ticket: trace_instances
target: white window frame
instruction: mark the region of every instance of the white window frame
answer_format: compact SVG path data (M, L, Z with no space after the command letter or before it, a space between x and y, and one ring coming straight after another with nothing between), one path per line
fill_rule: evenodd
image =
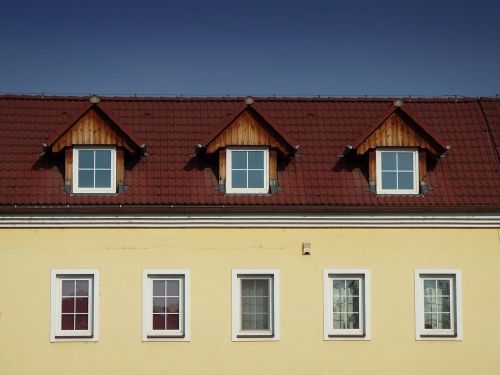
M51 269L51 317L50 342L87 341L99 341L99 288L100 282L98 269ZM60 329L61 319L60 320L61 310L61 297L62 292L61 288L63 279L81 279L85 280L89 279L93 280L89 285L89 329L84 331L79 330L69 331L64 331Z
M278 341L280 333L279 326L280 326L279 317L279 301L280 297L279 292L279 269L232 269L232 341ZM270 329L265 331L241 331L241 279L257 279L262 278L271 279L271 290Z
M190 271L187 269L143 269L143 292L142 311L143 315L142 324L142 341L190 341ZM166 280L170 279L181 280L180 285L179 307L181 312L179 322L179 330L174 330L154 331L152 328L152 312L153 282L155 280Z
M463 340L462 323L461 275L461 269L415 269L415 311L416 333L416 340ZM424 291L423 282L425 278L438 279L440 278L453 280L450 290L451 296L450 300L452 329L435 330L429 329L425 329L424 312Z
M267 147L228 147L226 150L226 193L235 194L267 194L269 191L269 151ZM232 188L232 151L264 151L264 188Z
M324 305L324 341L339 340L371 340L371 277L369 269L339 268L329 268L324 270L323 274L324 286L324 295L323 299ZM363 285L360 285L360 329L356 330L345 329L333 329L333 295L332 280L336 278L341 279L359 278L363 279Z
M116 193L116 148L111 146L99 146L91 147L79 146L75 146L73 149L73 193L91 193L95 194L112 193ZM101 188L79 188L78 174L79 152L83 150L97 151L100 150L107 151L111 151L111 187Z
M418 149L412 148L376 148L376 178L377 194L419 194L419 156ZM382 189L382 168L381 153L384 152L413 152L413 189Z

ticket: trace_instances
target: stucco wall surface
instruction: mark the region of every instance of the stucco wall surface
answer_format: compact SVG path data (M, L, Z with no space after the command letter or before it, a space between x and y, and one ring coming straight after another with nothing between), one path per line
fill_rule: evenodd
M500 374L499 336L500 298L500 232L496 229L120 229L1 229L0 237L0 375L45 374L220 374L409 374ZM49 343L50 317L50 275L53 268L98 268L100 272L100 342ZM236 268L276 268L280 270L280 340L273 342L231 342L231 270ZM191 271L191 342L142 342L142 270L150 268L183 268ZM366 268L371 270L372 341L323 341L323 272L324 268ZM456 268L462 271L463 341L415 341L414 274L416 268ZM312 255L301 255L302 242L311 242Z

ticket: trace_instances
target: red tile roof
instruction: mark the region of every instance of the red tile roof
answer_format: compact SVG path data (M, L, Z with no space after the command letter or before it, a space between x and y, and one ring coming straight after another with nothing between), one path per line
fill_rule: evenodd
M179 207L225 207L248 210L271 210L288 209L340 211L360 210L369 211L380 210L417 211L442 210L498 210L500 206L500 179L497 148L500 144L500 99L404 99L404 108L424 123L426 130L453 146L446 158L440 159L428 172L431 191L423 196L379 196L369 192L365 166L355 161L339 159L337 155L359 138L385 113L393 106L393 99L369 99L256 98L253 106L258 112L265 113L266 120L276 129L281 129L302 147L298 155L279 171L280 190L274 194L261 196L225 195L217 190L217 179L210 161L201 160L193 154L195 145L208 138L240 108L244 98L125 98L103 97L99 105L104 112L113 114L113 120L146 144L148 154L133 165L127 165L125 179L127 190L120 195L69 195L64 190L63 158L40 157L42 146L85 107L89 98L77 97L0 96L0 147L2 151L0 171L0 207L11 209L14 205L34 207L132 206Z

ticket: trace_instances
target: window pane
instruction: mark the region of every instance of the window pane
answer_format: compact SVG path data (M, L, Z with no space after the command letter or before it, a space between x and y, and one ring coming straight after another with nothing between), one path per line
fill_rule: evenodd
M251 170L249 171L248 172L248 188L263 188L264 186L264 171L259 171Z
M179 281L177 280L169 280L167 283L167 295L170 296L179 296Z
M397 176L396 178L397 173L395 172L382 172L382 189L397 189Z
M255 313L255 303L256 302L254 297L242 297L242 312L245 314Z
M255 329L260 330L265 330L269 329L269 315L267 314L257 314L256 316L255 323L256 321L255 328Z
M247 171L232 170L232 188L246 188L247 186Z
M436 312L437 310L435 297L424 297L424 311L427 312Z
M440 314L440 321L439 328L442 329L451 329L451 322L450 318L451 314L447 313L442 313L444 314Z
M333 295L336 296L343 296L346 294L345 287L345 280L334 280L333 283Z
M79 296L88 296L89 294L89 281L87 280L77 280L76 283L76 295Z
M267 280L256 280L254 281L255 285L255 295L258 296L268 296L269 286L269 281Z
M88 298L82 297L84 298L76 298L76 312L79 313L88 313Z
M430 313L426 313L424 314L425 324L425 329L432 329L432 314Z
M255 323L255 315L253 314L242 314L242 330L250 330L255 329L256 324Z
M166 311L166 302L164 297L157 297L153 298L153 312L156 313L165 313Z
M74 305L75 303L74 298L62 298L62 302L61 311L63 313L73 313L74 311Z
M251 169L264 169L264 151L249 151L248 154L248 168Z
M345 297L341 297L343 296L334 298L333 305L334 312L346 312L346 301Z
M242 292L241 290L242 296L253 296L255 295L254 284L255 280L243 279L241 280L241 284Z
M90 170L79 170L78 173L78 187L83 188L90 188L94 187L94 180L93 182L94 175L94 171Z
M95 153L95 167L98 168L104 168L111 169L111 151L109 150L96 150Z
M440 312L450 312L450 298L448 297L437 297L437 311Z
M62 283L62 296L73 296L75 295L74 291L75 285L75 281L73 280L63 280Z
M437 280L424 280L424 295L429 296L433 296L435 295L436 281Z
M63 314L61 317L61 329L64 330L74 330L74 315L72 314Z
M78 153L78 168L94 168L94 151L92 150L79 150Z
M450 294L450 281L448 280L438 280L437 283L437 295L449 296Z
M396 153L394 152L381 152L381 158L382 170L396 170Z
M255 297L255 312L258 313L269 313L269 298L267 297Z
M333 328L336 329L341 329L341 314L339 313L334 313L333 316Z
M98 188L102 188L111 187L111 171L109 170L96 170L95 173L95 187Z
M88 315L86 314L76 314L75 317L75 330L87 330L88 328Z
M153 314L153 330L165 330L166 324L166 315L164 314Z
M347 295L356 296L360 295L359 294L359 281L357 280L348 280L347 283Z
M413 189L414 187L413 172L399 172L398 175L398 189Z
M411 152L398 152L398 170L411 171L413 171L413 153Z
M359 314L355 313L356 314L347 314L347 328L350 329L359 329Z
M167 298L167 312L170 313L178 313L179 311L179 298Z
M346 311L349 312L359 312L359 297L347 297L346 302Z
M165 296L165 281L161 280L154 280L153 283L153 295L156 296Z
M231 151L232 165L232 169L247 169L247 152L245 151L233 151L235 150Z
M167 317L167 329L170 330L178 330L179 328L179 314L168 314Z

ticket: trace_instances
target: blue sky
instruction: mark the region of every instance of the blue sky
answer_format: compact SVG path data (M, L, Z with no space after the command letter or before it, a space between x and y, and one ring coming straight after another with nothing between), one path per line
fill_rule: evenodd
M426 1L345 1L263 1L257 0L235 1L77 1L4 1L0 7L0 92L81 94L196 95L359 96L370 95L393 96L442 96L447 95L492 96L500 93L500 1Z

